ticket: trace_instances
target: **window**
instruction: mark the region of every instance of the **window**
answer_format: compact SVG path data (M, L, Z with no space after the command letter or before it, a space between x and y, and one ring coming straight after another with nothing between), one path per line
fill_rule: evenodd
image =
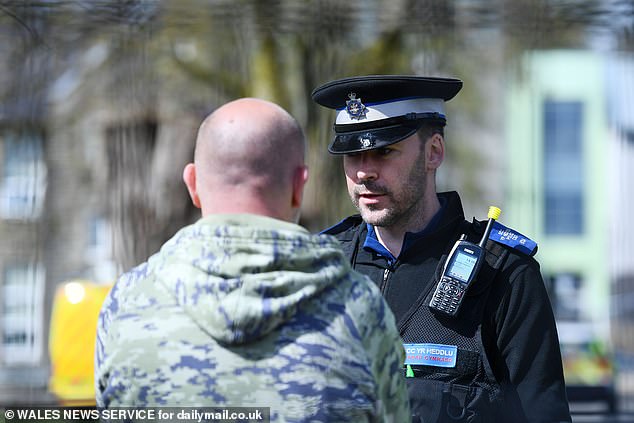
M10 266L5 270L2 288L2 304L0 309L3 313L0 317L2 337L1 352L0 356L6 364L35 363L40 360L42 349L42 328L44 273L42 267L38 265L24 265L22 266Z
M46 169L44 165L41 136L33 134L25 134L7 133L0 139L1 143L3 161L2 166L2 179L0 183L0 217L7 219L35 219L39 217L42 211L46 184Z
M582 136L583 106L581 102L561 102L547 100L544 105L544 157L545 233L555 235L577 235L582 233L583 227L583 169Z

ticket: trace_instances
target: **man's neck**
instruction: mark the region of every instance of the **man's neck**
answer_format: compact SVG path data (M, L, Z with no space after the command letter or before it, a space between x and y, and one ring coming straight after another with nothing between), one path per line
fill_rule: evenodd
M423 210L411 219L409 221L387 227L374 227L378 241L395 257L399 256L401 252L405 235L408 232L419 232L425 229L435 215L441 208L440 203L437 196L434 191L433 198L424 203Z

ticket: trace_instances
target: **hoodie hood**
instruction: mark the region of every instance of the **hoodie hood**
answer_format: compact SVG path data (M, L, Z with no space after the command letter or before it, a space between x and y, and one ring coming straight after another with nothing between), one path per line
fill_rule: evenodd
M337 240L327 235L313 235L298 225L262 216L250 215L211 215L179 231L161 250L148 261L159 283L172 294L183 311L203 330L221 344L238 344L251 342L267 334L294 316L297 308L310 301L322 291L338 283L350 270L348 262L341 251Z

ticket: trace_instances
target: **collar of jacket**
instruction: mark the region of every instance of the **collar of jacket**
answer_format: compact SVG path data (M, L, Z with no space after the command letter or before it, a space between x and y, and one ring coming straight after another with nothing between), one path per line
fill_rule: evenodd
M416 235L416 237L408 242L406 247L398 257L398 261L407 260L408 256L412 254L418 254L421 248L441 248L440 253L444 252L455 240L460 230L461 225L464 221L464 214L460 198L456 191L437 193L440 201L444 204L442 212L435 223L434 228L426 229ZM341 241L345 242L348 237L349 241L353 241L354 232L358 232L358 246L359 250L357 253L356 262L360 264L366 262L375 262L381 256L374 251L367 251L362 248L368 233L366 225L361 222L356 225L352 226L339 237ZM387 264L388 259L384 258Z

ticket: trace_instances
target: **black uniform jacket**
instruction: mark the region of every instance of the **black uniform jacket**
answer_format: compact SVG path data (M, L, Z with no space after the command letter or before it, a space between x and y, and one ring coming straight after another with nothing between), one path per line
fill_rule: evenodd
M538 264L533 258L507 247L502 247L508 252L500 269L492 273L488 295L481 297L485 300L478 325L484 350L492 373L503 394L504 411L495 421L568 422L570 418L565 389L559 343L553 314ZM406 238L403 250L395 262L389 264L386 258L363 246L367 233L367 227L358 214L323 232L336 236L349 256L353 267L377 283L393 312L405 343L415 343L410 329L413 324L421 328L435 327L425 322L412 322L412 318L426 315L415 310L429 305L426 299L434 287L437 270L460 235L466 231L484 232L484 224L466 222L458 193L453 192L438 194L443 206L432 227L414 237ZM428 395L423 392L414 392L410 389L411 408L416 409L417 396ZM426 421L433 421L430 417L421 416Z

